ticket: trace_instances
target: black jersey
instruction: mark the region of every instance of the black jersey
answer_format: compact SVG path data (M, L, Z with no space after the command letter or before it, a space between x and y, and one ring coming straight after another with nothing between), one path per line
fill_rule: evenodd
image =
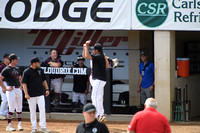
M22 83L25 83L27 85L28 93L30 97L34 97L44 95L45 90L42 83L43 83L44 80L46 80L43 70L44 69L38 68L34 69L30 67L26 69L23 73L22 79Z
M109 133L109 131L107 127L104 123L98 122L95 118L95 121L89 124L85 124L85 122L80 123L77 127L76 132L77 133Z
M89 79L88 80L88 75L76 75L72 76L74 77L73 83L74 81L73 90L75 92L80 93L84 93L87 88L87 83ZM77 64L73 66L76 68L80 68L78 64ZM84 64L83 68L87 68Z
M97 79L101 80L106 81L106 64L105 57L103 53L102 53L95 55L91 55L93 64L92 71L92 73L93 79Z
M21 86L19 79L19 76L21 76L20 72L18 67L14 67L8 66L4 68L1 74L4 78L4 79L6 82L8 86L19 86L17 87Z

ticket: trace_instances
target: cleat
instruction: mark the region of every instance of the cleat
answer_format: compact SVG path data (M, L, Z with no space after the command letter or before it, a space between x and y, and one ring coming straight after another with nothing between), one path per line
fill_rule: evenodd
M38 130L34 129L30 132L33 133L37 133L37 131Z
M50 131L49 131L45 128L41 128L38 130L44 133L50 133Z
M7 119L6 116L1 115L0 118L0 120L6 120Z
M19 131L23 131L24 130L22 126L20 125L18 125L18 129Z
M106 121L106 117L103 115L104 116L100 116L98 120L99 122L103 122Z
M118 67L119 63L119 60L116 58L112 60L113 62L113 68L114 68Z
M7 126L6 131L16 131L16 129L11 126Z

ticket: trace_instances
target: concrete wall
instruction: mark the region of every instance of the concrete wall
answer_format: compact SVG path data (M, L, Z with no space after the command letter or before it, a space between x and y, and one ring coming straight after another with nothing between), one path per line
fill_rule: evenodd
M185 88L187 84L188 86L188 100L191 100L191 117L195 117L200 116L200 99L199 101L200 93L200 89L199 84L200 78L200 74L194 74L196 75L191 75L187 78L184 78L180 77L175 79L175 86L178 87ZM175 90L174 91L175 93Z
M129 31L128 34L128 38L129 56L129 100L130 106L140 106L140 96L137 92L138 83L139 75L139 71L140 55L140 51L143 50L148 50L150 55L150 60L154 61L152 60L154 59L153 52L154 51L153 44L153 31Z

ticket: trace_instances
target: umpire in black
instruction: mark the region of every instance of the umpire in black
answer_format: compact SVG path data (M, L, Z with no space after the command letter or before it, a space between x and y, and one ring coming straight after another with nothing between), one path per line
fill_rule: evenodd
M47 84L45 76L43 71L40 67L40 62L38 58L32 58L30 67L26 69L23 73L22 79L23 89L25 94L25 98L27 99L29 104L30 116L32 125L32 129L31 133L36 133L37 131L37 124L36 109L36 105L38 104L40 116L40 123L39 121L40 128L39 132L40 131L44 133L48 133L51 132L47 130L46 126L46 122L45 103L45 97L44 95L48 96L49 94L49 88ZM45 87L46 91L44 90ZM44 85L44 88L43 87Z
M85 121L81 123L77 126L76 133L109 133L109 131L107 127L104 123L99 122L95 117L96 110L95 106L90 103L86 104L83 108L83 115L85 119Z

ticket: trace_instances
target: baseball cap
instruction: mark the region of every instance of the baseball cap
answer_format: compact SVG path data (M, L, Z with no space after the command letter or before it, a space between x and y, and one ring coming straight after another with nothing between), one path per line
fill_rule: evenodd
M40 62L40 60L36 57L35 57L31 59L31 65L33 63Z
M98 43L96 43L93 48L94 50L98 50L100 52L104 51L103 50L102 45Z
M141 55L148 56L148 53L146 51L142 51L141 54Z
M83 55L79 55L77 58L77 60L86 60L81 56Z
M9 55L11 54L5 53L3 57L4 58L9 58Z
M88 113L93 111L97 111L96 110L95 106L90 103L86 103L88 104L84 105L83 110L83 112L87 112Z
M10 54L9 56L9 60L20 59L19 57L18 57L14 54Z

